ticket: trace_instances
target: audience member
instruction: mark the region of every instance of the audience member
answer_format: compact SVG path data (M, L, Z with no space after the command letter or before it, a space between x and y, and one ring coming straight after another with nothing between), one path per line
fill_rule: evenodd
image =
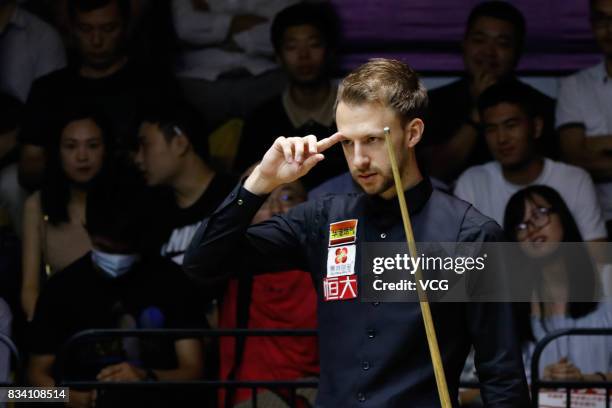
M462 45L463 55L466 72L465 76L459 80L430 92L430 106L428 126L425 131L422 153L430 174L447 183L454 181L462 171L470 166L483 163L490 160L490 156L479 133L480 120L476 104L479 96L486 88L502 79L515 76L514 70L519 62L525 39L525 22L522 13L507 1L488 1L479 4L470 12ZM554 158L557 156L556 138L554 132L554 100L524 83L518 82L528 93L544 122L539 148L543 155Z
M8 93L22 102L25 102L31 86L34 80L51 72L63 68L66 64L64 46L58 33L48 24L39 18L20 7L15 0L5 0L0 3L0 92Z
M587 170L595 181L608 229L608 236L612 238L612 0L590 0L591 28L599 46L604 55L604 61L594 67L588 68L562 80L560 84L556 114L556 125L559 132L561 151L564 159Z
M528 270L528 274L538 276L541 282L531 303L516 303L520 330L518 334L525 345L526 365L528 369L534 344L553 331L572 328L593 328L612 327L612 309L608 302L598 302L595 267L586 248L581 248L576 244L570 250L554 243L578 243L583 240L578 227L568 207L557 191L547 186L530 186L513 194L505 211L504 228L510 240L521 243L522 256L532 260L521 264L537 266L538 270ZM570 336L556 339L545 348L540 359L540 376L548 380L571 381L612 381L612 339L608 336Z
M297 0L264 0L255 2L243 0L229 2L200 0L172 0L174 24L179 40L185 45L177 69L180 86L189 100L210 122L211 127L216 127L232 117L245 117L257 106L282 90L284 79L273 60L274 52L269 40L270 24L275 14L286 7L297 2Z
M135 144L135 132L138 125L138 115L134 107L155 101L162 101L172 97L171 83L164 77L156 74L156 67L142 65L127 54L127 36L130 12L129 0L69 0L68 7L72 31L79 57L76 64L42 77L34 83L27 102L24 125L21 131L20 140L23 145L20 164L20 180L24 186L32 189L39 185L44 169L45 158L44 149L49 140L48 129L51 121L77 106L88 104L94 105L109 117L118 152L122 153Z
M258 274L230 280L221 305L219 323L220 328L285 329L313 329L317 328L316 307L317 296L309 273L301 270L289 270L278 273L266 273L275 269L271 264L254 265L251 260L243 260L241 267ZM300 379L319 376L317 339L313 337L258 337L238 338L223 337L220 341L220 375L222 380L264 380L268 381ZM253 224L263 222L277 214L284 213L305 200L306 195L301 182L297 181L279 187L273 191L252 220ZM257 397L259 406L272 406L287 407L288 394L286 390L267 390L259 389ZM251 398L251 391L247 389L238 389L230 396L232 404L243 403ZM312 406L315 394L298 392L299 407ZM308 402L305 406L303 398Z
M0 211L2 211L0 225L11 225L14 232L20 237L22 228L22 215L23 205L27 195L26 191L18 184L17 169L18 152L17 137L23 109L23 104L17 99L7 94L0 92Z
M245 123L235 167L241 172L261 158L278 135L295 136L303 136L313 134L323 137L333 134L336 130L334 118L334 105L336 97L336 86L332 85L330 76L338 40L338 22L333 10L328 4L301 3L282 10L274 19L271 29L271 37L277 58L288 77L289 83L281 95L276 96L257 108ZM325 162L318 166L302 180L307 191L328 179L348 169L340 146L334 146L327 152Z
M88 329L128 329L199 328L204 326L203 314L197 312L195 305L195 294L178 266L160 257L143 256L141 243L147 231L142 190L125 181L118 175L112 182L96 185L87 197L86 226L92 245L92 251L86 254L60 273L53 275L43 289L38 301L31 329L29 377L34 386L53 386L63 379L69 380L126 382L135 381L186 381L200 378L203 366L202 347L199 339L186 336L167 338L146 337L139 340L132 338L97 338L74 347L68 355L63 367L63 378L56 378L56 356L62 345L75 333ZM183 406L188 403L180 396L185 394L161 388L131 389L123 388L117 391L74 389L70 391L71 403L93 405L97 407L139 406Z
M181 266L183 255L203 217L213 212L235 185L237 178L223 173L218 173L207 164L207 145L203 127L198 115L187 106L162 106L152 109L145 115L139 131L139 149L134 159L140 168L148 185L170 188L173 196L161 205L160 212L156 217L158 231L155 235L155 251Z
M85 110L70 115L62 121L51 147L47 178L41 190L34 193L26 200L24 210L21 302L28 320L32 318L40 288L40 283L52 274L63 269L90 251L91 247L90 241L84 227L86 197L95 180L99 178L108 164L111 151L111 137L105 120L94 112ZM45 269L45 274L41 276L41 264Z
M9 382L11 353L8 347L4 342L0 341L0 383L5 383ZM11 336L12 314L10 308L3 298L0 297L0 334L1 334L10 338Z
M518 86L515 80L501 81L490 87L481 95L478 105L487 144L494 160L487 163L469 168L459 178L454 192L456 196L469 202L484 214L503 224L504 211L509 198L517 191L528 185L535 184L547 185L559 191L567 203L585 240L605 240L606 234L605 226L593 183L589 175L582 169L544 157L537 151L536 142L543 134L543 119L538 114L530 94L524 87Z

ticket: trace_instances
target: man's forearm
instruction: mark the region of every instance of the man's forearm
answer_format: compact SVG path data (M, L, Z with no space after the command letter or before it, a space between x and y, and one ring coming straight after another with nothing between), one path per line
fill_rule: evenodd
M241 259L246 255L242 250L246 231L253 217L267 197L259 197L238 186L230 194L213 214L203 222L196 232L192 241L185 254L183 268L189 276L207 285L215 284L230 277L235 270L228 265L235 265L236 258Z

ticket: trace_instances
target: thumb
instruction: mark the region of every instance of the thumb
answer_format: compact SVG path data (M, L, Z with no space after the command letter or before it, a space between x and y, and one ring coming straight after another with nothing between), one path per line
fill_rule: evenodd
M562 357L559 361L559 363L567 363L568 361L567 357Z

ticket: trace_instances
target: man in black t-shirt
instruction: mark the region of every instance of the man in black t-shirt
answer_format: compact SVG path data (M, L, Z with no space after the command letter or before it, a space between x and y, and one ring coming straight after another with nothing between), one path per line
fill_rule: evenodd
M171 197L161 198L160 216L155 219L155 234L153 246L155 251L177 264L182 265L183 255L202 219L213 212L233 187L238 179L229 175L215 172L207 163L208 152L206 135L202 122L195 111L188 106L182 105L162 106L151 109L145 114L138 133L139 147L135 160L141 170L148 185L152 187L163 187L171 189Z
M172 98L174 93L171 81L155 73L155 68L138 62L129 56L127 35L129 23L130 9L128 0L104 0L93 2L82 0L69 0L68 5L72 31L76 47L77 61L66 68L50 73L34 82L27 101L24 122L20 135L20 141L23 146L20 161L20 181L26 188L37 188L45 169L45 149L54 132L55 122L68 112L81 105L93 105L108 117L120 151L127 150L127 145L133 144L138 117L134 107L157 100Z
M128 329L199 328L206 327L204 317L196 305L197 297L181 270L171 262L160 258L141 255L140 246L146 227L142 213L143 204L133 186L122 186L116 183L94 188L88 195L86 223L93 250L62 271L52 276L40 295L31 327L29 379L32 384L38 386L56 386L61 380L86 381L187 381L201 378L203 366L202 345L198 338L145 337L140 340L117 336L91 339L77 344L69 350L61 367L57 365L57 354L68 339L75 334L85 329ZM96 390L71 390L71 402L116 407L138 402L140 406L157 406L176 402L178 397L172 390L148 389L101 389Z
M289 80L288 85L282 93L259 106L246 120L234 166L237 171L241 173L260 159L278 136L305 136L309 134L333 134L336 130L334 115L334 106L337 90L331 79L338 40L338 21L333 9L327 4L311 4L299 3L283 10L275 17L271 27L271 37L277 58ZM340 145L329 148L324 162L301 180L305 188L309 190L330 178L348 170Z

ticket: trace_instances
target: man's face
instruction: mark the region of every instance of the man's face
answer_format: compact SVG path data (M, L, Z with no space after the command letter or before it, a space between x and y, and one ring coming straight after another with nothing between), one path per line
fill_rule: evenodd
M307 24L289 27L284 33L279 56L281 62L288 74L291 81L300 84L307 84L316 83L321 80L325 72L325 68L327 49L320 31L315 27Z
M282 185L277 188L272 192L256 214L252 220L252 224L260 223L268 219L277 214L284 214L292 208L306 200L306 193L302 185L299 181L294 181L294 182Z
M134 160L142 172L146 181L149 186L158 186L160 185L171 186L174 177L177 173L181 162L181 153L177 145L178 134L169 142L164 135L157 124L144 122L139 129L139 147Z
M597 0L593 2L591 10L591 26L596 40L601 50L608 58L612 58L612 0Z
M388 126L391 130L391 136L400 172L405 168L408 156L408 148L406 144L405 128L402 124L399 116L392 110L378 103L367 103L359 105L349 105L339 102L336 113L336 121L339 132L345 137L341 142L348 165L353 178L367 194L380 195L385 198L392 197L395 193L393 176L385 142L383 129Z
M541 129L541 124L539 119L531 119L523 110L520 106L509 103L501 103L487 109L483 112L483 121L486 139L490 151L493 157L500 163L503 168L509 169L513 169L521 166L534 158L536 154L535 139L539 136Z
M491 17L479 17L474 22L467 33L463 42L463 55L466 68L469 74L473 77L478 77L484 74L492 75L496 80L511 73L517 61L518 52L517 38L515 30L511 23Z
M86 12L81 12L77 11L75 22L74 32L78 43L78 47L85 64L94 68L101 69L105 69L113 65L121 56L120 49L124 40L124 22L116 0L101 8Z

